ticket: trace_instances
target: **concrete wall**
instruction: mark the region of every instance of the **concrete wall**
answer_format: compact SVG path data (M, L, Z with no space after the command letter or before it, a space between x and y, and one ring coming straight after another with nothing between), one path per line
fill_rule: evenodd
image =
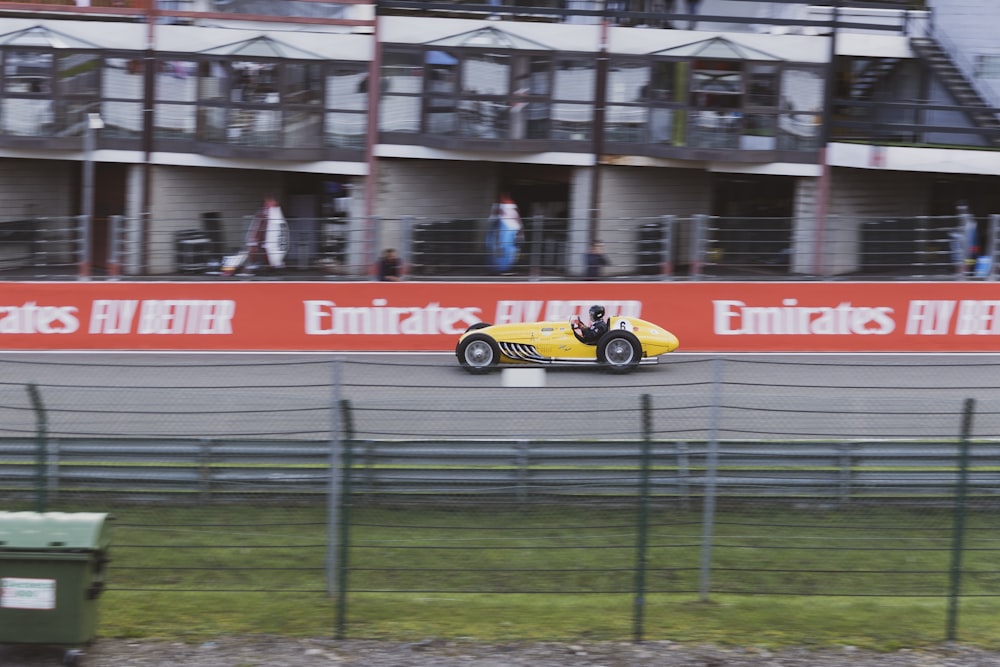
M862 267L861 243L862 229L865 222L883 219L923 215L928 204L929 184L927 175L871 170L837 168L831 170L826 220L821 223L816 216L822 184L821 179L800 179L797 185L795 208L795 228L793 242L792 273L835 275L856 271Z
M281 201L281 174L272 172L228 169L205 169L188 167L158 166L153 169L152 179L151 226L148 249L149 269L150 273L167 273L175 271L175 240L177 231L202 228L202 214L209 212L219 212L223 220L225 252L231 252L243 247L246 230L244 216L253 215L260 210L266 196L273 195Z
M60 161L1 159L0 164L0 221L11 221L41 218L53 218L34 223L45 243L44 247L34 246L36 251L43 251L49 255L47 261L62 263L74 261L70 242L69 216L77 210L79 203L74 201L74 169L79 169L79 163ZM12 236L5 239L0 228L0 269L16 268L23 265L31 255L32 245L22 236Z
M712 186L711 174L706 171L652 167L604 166L602 171L601 221L597 233L604 242L611 266L606 269L606 275L613 275L634 271L637 258L639 229L643 224L653 222L667 215L677 216L675 248L681 257L686 257L689 252L691 216L711 212Z
M482 161L460 161L393 159L386 158L378 161L376 203L379 228L375 231L379 248L394 247L406 250L407 232L404 228L406 216L431 221L443 221L457 219L487 219L498 193L498 164Z
M79 207L79 203L72 200L74 180L81 165L76 162L22 159L1 159L0 164L0 220L17 219L36 217L55 217L72 215Z

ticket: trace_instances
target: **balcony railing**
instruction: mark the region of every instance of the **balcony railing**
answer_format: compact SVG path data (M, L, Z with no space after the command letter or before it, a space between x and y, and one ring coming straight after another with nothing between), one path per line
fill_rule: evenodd
M164 22L192 22L202 19L218 19L335 25L340 26L371 26L374 20L373 3L367 0L283 0L276 2L257 0L0 0L0 14L54 14L69 16Z

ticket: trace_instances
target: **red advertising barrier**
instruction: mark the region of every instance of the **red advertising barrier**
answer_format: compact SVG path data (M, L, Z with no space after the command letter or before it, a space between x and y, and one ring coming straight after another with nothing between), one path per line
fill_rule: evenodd
M630 314L664 326L679 337L682 351L701 352L741 351L1000 351L1000 286L994 283L720 282L547 282L529 283L221 282L0 282L0 350L440 351L453 350L459 334L472 324L568 319L573 314L585 316L591 303L605 304L609 314Z

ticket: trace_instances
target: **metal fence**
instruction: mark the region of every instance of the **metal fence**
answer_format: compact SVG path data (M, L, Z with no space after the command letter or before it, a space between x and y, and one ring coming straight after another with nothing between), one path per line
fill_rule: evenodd
M400 615L435 596L494 595L607 596L617 601L601 621L615 615L641 639L670 624L662 609L638 600L762 596L893 597L994 605L1000 594L996 564L1000 549L1000 414L994 361L987 357L782 359L685 357L627 378L566 369L548 371L546 387L512 388L495 375L468 377L451 358L212 358L8 355L0 358L0 493L6 510L110 511L115 517L110 594L193 596L214 592L297 596L321 606L333 593L339 637L371 622L367 598L390 599ZM958 635L953 611L940 626ZM595 631L582 618L578 633Z
M378 280L377 262L382 250L392 246L402 259L402 279L411 281L462 280L554 280L586 278L586 258L591 246L584 222L561 218L526 218L519 233L502 238L497 219L362 219L344 218L290 219L279 262L269 255L262 237L254 233L253 216L228 218L212 214L199 221L161 220L154 222L117 216L87 224L85 217L0 221L0 279L95 278L314 280ZM697 215L604 220L598 234L607 263L599 271L598 278L628 280L798 279L817 280L993 280L996 274L1000 214L983 217L962 215L885 218L849 218L832 216L822 222L787 218L737 218Z

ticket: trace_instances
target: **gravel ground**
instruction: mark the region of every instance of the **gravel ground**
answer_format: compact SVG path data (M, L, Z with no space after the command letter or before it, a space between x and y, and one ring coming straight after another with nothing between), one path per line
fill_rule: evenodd
M877 654L848 647L824 650L792 649L777 651L685 645L666 641L653 641L640 644L613 642L567 644L561 643L515 643L499 645L433 640L411 643L397 643L374 641L254 637L250 638L228 638L200 644L143 641L99 640L78 661L82 667L317 667L336 665L355 665L369 667L845 667L1000 667L1000 653L949 645ZM63 652L35 647L0 647L0 666L29 667L60 664Z

